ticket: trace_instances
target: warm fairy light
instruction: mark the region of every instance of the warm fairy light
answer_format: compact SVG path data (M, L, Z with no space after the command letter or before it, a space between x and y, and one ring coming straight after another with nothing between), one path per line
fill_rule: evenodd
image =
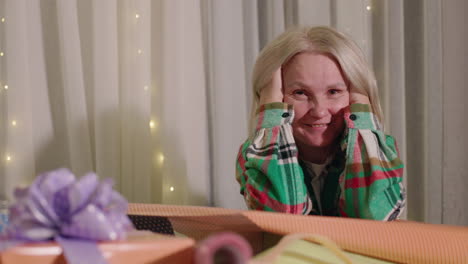
M7 162L11 161L11 156L10 155L6 155L6 161L9 161Z
M137 19L141 17L140 16L139 14L135 14L135 16Z
M2 52L0 52L0 56L4 56L4 53Z
M154 164L160 169L162 169L164 164L165 158L164 154L161 152L156 152L155 154L154 152L153 160Z
M4 21L5 23L5 18L3 16L1 19L2 24Z
M146 85L142 88L146 91L147 91L149 87Z
M366 9L369 11L371 10L371 6L369 5L365 7L367 8Z
M159 153L158 157L158 161L161 166L164 162L165 158L163 154L161 153Z
M4 89L7 90L9 88L8 85L4 85Z
M137 52L138 54L142 54L142 50L140 49L138 49Z
M174 191L174 187L172 185L170 188L171 193L172 192Z
M149 125L152 130L153 129L156 127L156 122L152 120L149 122Z
M16 126L17 124L16 120L14 120L11 122L12 126Z

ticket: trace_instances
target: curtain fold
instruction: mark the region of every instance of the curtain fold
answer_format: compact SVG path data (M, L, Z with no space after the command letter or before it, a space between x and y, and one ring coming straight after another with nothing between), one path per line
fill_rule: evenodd
M441 1L442 6L441 11L442 31L442 59L441 63L442 67L443 88L442 107L443 107L442 120L433 119L429 112L428 120L443 125L443 171L441 179L442 186L442 222L449 224L461 224L468 225L468 217L466 201L468 200L468 194L464 189L468 184L468 179L467 175L468 167L466 160L468 153L468 141L466 138L466 131L468 131L468 126L467 117L468 109L466 101L468 97L466 86L468 82L468 48L466 44L468 41L468 23L466 15L468 11L468 2L461 0L454 1ZM434 63L433 57L429 55L427 63ZM436 108L430 110L437 111L441 111Z
M162 57L160 62L162 66L160 93L156 96L161 96L162 112L160 123L160 129L162 129L162 139L163 153L158 158L160 162L164 156L162 190L164 203L176 203L205 205L209 203L210 188L209 181L210 177L209 168L207 102L207 96L203 55L201 28L200 1L163 1L161 9L163 18L162 46Z
M467 5L458 0L460 11L452 4L434 0L397 1L289 0L206 0L116 1L0 0L0 61L0 149L2 160L0 167L0 196L10 196L14 187L28 184L38 173L60 167L69 167L78 177L89 171L96 171L100 177L112 177L116 187L129 201L175 204L209 205L233 208L246 208L235 178L235 159L240 145L247 136L248 115L251 105L251 73L256 57L265 44L289 27L295 25L330 25L352 37L361 47L375 70L385 119L386 130L396 138L401 155L406 165L405 174L408 193L408 218L435 223L466 223L468 215L460 212L464 180L464 163L457 157L465 153L466 140L458 130L463 130L463 103L456 93L464 94L461 89L467 66L447 46L465 53L467 49L453 43L465 43L468 33L456 28Z
M86 103L84 88L80 39L78 24L76 2L70 1L57 1L57 18L59 42L59 46L58 53L60 60L62 81L64 114L65 115L66 141L68 146L71 170L81 175L94 166L91 155L90 136L87 119L89 114L86 107Z
M208 41L205 47L205 55L207 71L208 103L210 126L211 146L212 194L213 204L223 207L236 208L243 207L243 199L239 192L238 184L235 179L235 162L239 145L247 137L247 97L248 89L244 89L246 85L245 56L245 48L256 43L254 38L247 38L253 42L245 44L244 39L243 16L247 16L246 21L255 21L255 14L243 14L243 1L204 1L202 6L204 15L205 37Z
M120 160L122 192L126 197L141 202L150 202L151 191L150 176L152 172L151 157L151 129L150 125L151 99L149 88L151 78L150 69L151 48L150 39L148 34L151 18L149 1L118 1L118 30L119 80L120 84L119 91L120 116L116 116L119 120L121 153Z
M119 79L119 69L118 20L118 5L113 1L78 1L78 7L83 4L83 9L78 11L81 18L80 25L80 33L82 46L89 48L82 49L84 63L92 67L84 67L86 92L89 117L88 121L91 135L91 146L94 151L92 156L95 163L93 167L97 174L113 178L116 189L122 189L121 168L120 162L121 158L121 132L119 119L121 112L120 106Z
M4 130L6 140L2 159L3 161L5 175L18 175L15 177L4 177L5 188L11 190L17 185L26 185L30 180L35 169L32 124L32 117L33 113L32 102L33 101L32 94L34 84L30 78L34 71L30 64L30 54L35 51L29 47L28 42L35 40L28 34L28 30L33 21L29 18L29 13L34 11L30 9L27 1L5 2L5 9L9 11L8 16L4 14L2 25L5 36L2 59L4 70L1 82L2 86L2 94L5 104L2 110L6 113L5 121L2 125L2 130ZM17 162L25 160L24 164Z
M404 60L406 70L405 87L405 103L408 107L408 111L405 114L406 121L405 126L412 131L407 134L406 149L406 165L405 169L407 177L406 178L408 189L408 202L407 207L408 216L412 219L424 219L424 210L423 206L425 189L427 185L422 185L421 182L426 180L426 176L428 165L427 161L426 148L431 144L427 138L427 127L430 122L424 108L427 99L423 98L428 95L424 85L424 80L425 76L423 71L426 58L424 58L424 45L422 41L424 32L422 30L425 15L422 8L422 1L404 2L405 11L404 16L412 19L405 21L405 28L404 33L406 54ZM434 199L437 194L433 194Z
M259 34L260 48L264 47L268 43L285 30L285 25L284 0L258 0L258 22L260 30L258 32Z
M427 146L424 153L419 154L425 158L427 164L422 172L426 175L425 182L425 191L421 200L431 201L424 203L424 214L419 218L432 223L443 223L443 174L444 159L443 144L444 128L439 120L443 120L443 111L439 111L443 105L443 48L442 25L442 2L435 0L428 0L424 5L423 13L425 14L423 20L424 30L424 51L423 76L425 76L422 87L426 87L427 91L424 95L425 103L423 112L430 113L430 116L426 116L424 120L427 124L425 131L425 140L424 145ZM426 122L429 120L434 120L434 122ZM415 206L419 204L416 200Z

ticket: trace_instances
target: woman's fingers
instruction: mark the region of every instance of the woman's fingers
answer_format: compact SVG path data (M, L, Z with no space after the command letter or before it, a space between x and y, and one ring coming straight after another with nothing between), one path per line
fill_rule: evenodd
M370 104L370 101L367 95L362 93L363 92L357 92L355 88L354 90L352 86L350 89L350 104L356 104L354 103L365 104Z
M265 87L264 87L260 93L260 105L269 103L278 102L282 102L283 100L282 83L281 71L281 67L280 67L273 73L272 78L269 84Z

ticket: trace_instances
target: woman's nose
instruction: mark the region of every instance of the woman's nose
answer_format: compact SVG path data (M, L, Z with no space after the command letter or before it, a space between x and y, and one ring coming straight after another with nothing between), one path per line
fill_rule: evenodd
M322 118L326 116L327 110L323 102L315 102L315 103L311 103L309 106L309 112L307 113L313 117L318 119Z

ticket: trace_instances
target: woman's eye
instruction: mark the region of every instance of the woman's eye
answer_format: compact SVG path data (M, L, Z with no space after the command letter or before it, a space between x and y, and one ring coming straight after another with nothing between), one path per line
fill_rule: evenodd
M341 92L341 90L335 89L331 89L330 91L329 89L329 94L334 95L340 94Z
M308 96L307 92L303 89L297 88L299 89L291 89L288 93L287 91L287 96L295 100L299 101L303 101L308 100Z
M297 90L293 91L294 96L295 95L300 95L298 96L305 95L305 91L303 90Z

